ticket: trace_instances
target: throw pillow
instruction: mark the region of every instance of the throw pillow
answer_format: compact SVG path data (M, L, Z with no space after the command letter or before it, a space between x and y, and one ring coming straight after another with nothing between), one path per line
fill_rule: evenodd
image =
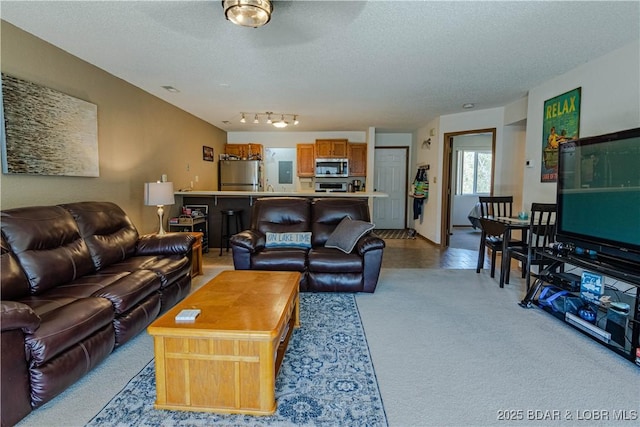
M299 232L277 233L267 232L265 246L267 248L311 248L311 232Z
M335 248L347 253L351 253L355 245L360 238L375 227L374 224L359 220L352 220L349 216L345 216L327 240L324 247Z

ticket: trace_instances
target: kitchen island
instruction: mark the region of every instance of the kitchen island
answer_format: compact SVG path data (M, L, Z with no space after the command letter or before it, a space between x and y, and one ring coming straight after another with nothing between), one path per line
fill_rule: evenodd
M232 210L242 210L241 216L243 228L249 228L251 217L251 208L256 199L264 197L275 197L338 198L354 198L367 199L370 207L370 212L373 212L373 198L386 198L389 194L378 192L319 192L303 191L292 192L240 191L216 191L198 190L196 191L181 191L175 192L175 203L172 207L169 217L178 216L182 207L188 205L207 206L208 214L208 237L209 247L216 248L220 247L221 225L221 211Z

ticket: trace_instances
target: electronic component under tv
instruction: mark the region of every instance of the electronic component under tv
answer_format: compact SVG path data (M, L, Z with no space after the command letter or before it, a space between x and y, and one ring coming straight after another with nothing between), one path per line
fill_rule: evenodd
M582 253L589 257L621 262L633 269L640 269L640 127L609 134L582 138L561 144L559 149L556 236L557 240L577 249L574 253Z

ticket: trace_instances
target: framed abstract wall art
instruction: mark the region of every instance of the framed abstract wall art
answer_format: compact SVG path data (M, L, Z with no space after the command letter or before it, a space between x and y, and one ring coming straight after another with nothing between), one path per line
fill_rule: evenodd
M99 164L97 130L97 106L93 104L49 88L2 73L2 102L5 128L2 133L2 173L9 174L57 175L68 176L99 177Z
M543 128L542 154L541 177L541 182L556 182L558 171L558 149L559 145L567 141L579 138L580 100L581 102L581 87L570 91L547 100L544 103Z

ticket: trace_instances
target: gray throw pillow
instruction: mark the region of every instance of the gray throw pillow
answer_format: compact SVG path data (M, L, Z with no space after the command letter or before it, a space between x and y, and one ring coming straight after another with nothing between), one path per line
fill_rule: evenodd
M375 227L375 225L371 223L359 220L352 220L349 216L345 216L327 240L325 244L325 247L338 249L346 253L351 253L355 245L360 238Z

